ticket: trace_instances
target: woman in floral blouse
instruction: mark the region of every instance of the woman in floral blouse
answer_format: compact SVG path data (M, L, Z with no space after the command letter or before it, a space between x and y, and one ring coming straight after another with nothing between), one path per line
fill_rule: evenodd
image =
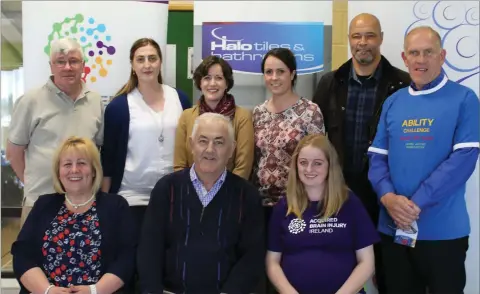
M94 143L87 139L71 137L62 144L55 155L53 164L54 180L54 187L57 193L40 196L34 205L12 248L14 272L21 286L21 293L46 293L50 294L63 293L114 293L130 281L134 271L135 261L136 234L127 201L121 196L99 192L102 179L102 172L99 153Z
M318 106L307 99L296 94L293 89L297 77L295 56L289 49L277 48L269 51L265 56L262 62L261 68L264 75L265 84L271 93L270 99L255 107L253 111L255 146L255 166L254 171L255 181L263 198L264 206L272 206L277 203L279 199L285 196L291 157L298 143L304 136L312 134L324 134L325 132L322 114Z

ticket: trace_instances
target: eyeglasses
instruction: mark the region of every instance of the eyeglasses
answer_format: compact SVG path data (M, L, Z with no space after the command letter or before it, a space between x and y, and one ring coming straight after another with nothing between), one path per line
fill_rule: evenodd
M58 60L54 61L54 63L57 67L62 68L66 67L67 63L68 64L72 67L78 67L84 61L77 59L71 59L69 60Z
M402 229L394 225L388 225L388 227L396 231L396 230L400 229L404 231L405 233L410 234L416 234L418 231L413 227L411 226L410 225L408 229Z

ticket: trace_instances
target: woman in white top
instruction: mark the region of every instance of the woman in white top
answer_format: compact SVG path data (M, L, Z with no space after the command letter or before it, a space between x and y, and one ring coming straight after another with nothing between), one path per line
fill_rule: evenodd
M140 230L144 214L149 201L151 191L158 180L166 174L173 172L173 155L177 122L184 109L191 107L190 101L186 95L175 89L162 83L161 67L162 63L162 54L159 46L153 39L143 38L136 41L132 46L130 52L131 71L129 80L116 95L105 109L105 129L104 144L102 148L102 164L104 171L102 191L122 195L128 202L136 221L136 228Z

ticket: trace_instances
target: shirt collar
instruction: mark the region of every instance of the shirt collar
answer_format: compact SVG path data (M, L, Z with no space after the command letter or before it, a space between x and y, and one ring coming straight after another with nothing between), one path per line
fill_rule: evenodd
M367 78L368 80L372 78L376 80L377 82L380 78L382 73L382 62L380 62L374 72ZM361 83L361 81L359 79L352 62L351 68L349 76L349 79L352 79L359 83Z
M436 78L429 83L424 86L421 90L422 91L428 90L433 88L437 86L443 81L445 75L442 71ZM412 80L410 87L415 91L420 91L416 86Z
M195 162L190 169L190 178L192 182L200 181L196 172L194 168L195 166ZM226 167L223 172L216 182L215 181L214 185L218 183L224 184L223 183L225 180L227 172Z
M57 87L53 80L53 75L51 75L48 79L47 83L47 87L58 95L63 95L68 96L61 90ZM85 97L90 91L86 86L86 84L82 81L81 80L82 86L82 90L77 98L77 100Z

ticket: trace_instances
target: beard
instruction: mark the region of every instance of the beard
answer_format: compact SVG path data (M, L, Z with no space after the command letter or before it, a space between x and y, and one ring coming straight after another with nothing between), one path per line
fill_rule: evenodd
M354 54L354 57L357 62L363 65L367 65L372 63L374 60L375 59L374 56L371 51L367 51L367 53L368 54L361 56L358 51L361 51L359 50L358 49L356 54Z

